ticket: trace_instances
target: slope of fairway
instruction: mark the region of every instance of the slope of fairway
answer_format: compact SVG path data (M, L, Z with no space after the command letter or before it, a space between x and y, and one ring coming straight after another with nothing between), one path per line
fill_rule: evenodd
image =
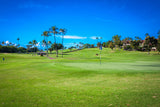
M102 106L118 106L124 107L128 106L133 107L159 107L160 105L160 57L157 53L153 52L149 55L145 52L129 51L118 50L102 49L102 63L100 66L99 59L99 55L97 56L95 55L100 53L98 49L94 48L95 49L87 49L71 52L66 52L63 59L60 54L58 59L53 53L48 56L54 59L50 59L46 57L34 56L30 54L0 54L0 58L5 57L7 61L0 63L0 106L8 107L12 106L19 107L28 107L37 106L44 107L48 106L50 107L75 106L73 107L81 106L88 107L93 106L97 107Z

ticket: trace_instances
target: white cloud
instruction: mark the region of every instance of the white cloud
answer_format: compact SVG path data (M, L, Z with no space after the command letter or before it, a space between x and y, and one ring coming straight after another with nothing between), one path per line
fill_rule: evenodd
M87 37L74 36L71 36L67 35L69 36L64 36L65 39L86 39Z
M6 41L6 44L9 44L9 41Z
M91 37L89 38L95 40L96 40L97 36L93 36ZM102 39L102 37L98 37L98 39Z
M87 37L83 37L74 35L66 35L65 34L64 39L87 39ZM62 39L62 36L58 36L61 37Z
M40 42L39 42L35 45L38 47L40 47Z
M94 39L95 41L96 37L97 36L93 36L91 37L90 38L90 39Z

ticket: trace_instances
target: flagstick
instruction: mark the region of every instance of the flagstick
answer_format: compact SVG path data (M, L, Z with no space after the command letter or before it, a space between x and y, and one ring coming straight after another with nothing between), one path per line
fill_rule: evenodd
M100 65L101 63L101 49L100 51Z

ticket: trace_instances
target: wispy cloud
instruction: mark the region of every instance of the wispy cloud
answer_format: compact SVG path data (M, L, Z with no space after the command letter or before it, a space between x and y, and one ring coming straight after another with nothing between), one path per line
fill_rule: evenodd
M65 34L64 39L87 39L87 37L85 37L74 35L66 35ZM58 36L62 38L62 36L59 36L58 34Z
M66 39L86 39L87 37L74 36L67 35L63 37Z
M90 39L94 39L95 41L96 37L97 36L93 36L91 37L90 38Z
M97 37L98 36L93 36L89 38L95 40ZM99 40L101 37L98 37Z
M19 8L50 8L50 6L36 3L34 2L27 2L29 3L21 4L17 7Z

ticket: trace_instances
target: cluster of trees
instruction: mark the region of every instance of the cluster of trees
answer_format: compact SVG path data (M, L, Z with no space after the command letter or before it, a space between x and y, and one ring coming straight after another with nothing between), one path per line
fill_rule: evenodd
M64 48L62 44L60 43L55 43L57 44L54 43L52 44L51 44L50 48L47 49L50 51L51 54L52 51L58 49L56 50L63 49ZM63 53L62 52L62 54L63 54Z
M27 51L27 49L23 47L19 47L11 46L4 46L0 45L0 52L3 53L18 53L16 52L22 53L26 53Z
M19 42L20 38L17 38L18 44L15 44L11 42L6 42L2 41L0 44L0 52L3 53L18 53L16 52L21 53L26 53L27 51L27 49L23 47L18 47L20 46Z
M95 48L94 44L91 44L87 43L82 46L85 48Z
M66 29L64 29L60 28L60 29L55 26L52 26L51 29L50 27L48 31L44 31L42 35L40 36L44 36L44 40L42 41L43 45L47 48L47 57L48 55L48 48L50 51L55 50L56 50L56 57L58 57L58 49L62 49L62 58L63 56L63 47L64 49L63 44L64 36L66 33ZM57 34L61 34L62 42L60 46L60 44L56 42L56 35L59 35ZM52 45L51 41L47 41L49 40L47 39L50 35L51 37L53 33L54 38L54 42Z
M0 42L0 45L3 46L14 46L19 47L20 46L19 42L20 38L17 38L18 44L13 43L8 41L4 42L5 41Z
M5 52L8 53L21 53L32 52L36 52L40 50L36 47L37 41L35 40L29 42L29 45L26 45L27 48L21 47L20 46L19 42L20 38L17 38L17 42L18 40L17 44L11 43L12 42L7 43L3 41L3 42L0 43L0 52L5 53Z
M97 47L103 46L104 47L111 48L112 50L117 48L127 50L131 50L146 51L150 52L153 47L157 50L160 51L160 30L158 33L158 38L151 36L147 33L145 35L145 40L143 40L139 37L136 36L134 39L130 37L127 37L123 39L122 40L120 35L116 35L111 38L113 39L102 43L102 37L96 37L97 41ZM50 53L54 50L56 50L56 57L58 57L58 50L61 49L62 49L62 58L63 56L63 51L64 47L63 44L64 36L66 33L66 29L58 28L56 26L52 26L48 31L44 31L42 35L40 36L44 36L44 39L42 40L42 44L45 48L46 46L47 54L48 57L48 51L49 49ZM28 52L36 52L38 51L37 44L38 42L35 40L30 41L26 47L28 48L20 47L20 46L19 42L20 38L17 38L17 45L10 42L11 43L1 42L0 45L0 52L6 52L10 53L21 52L23 53ZM69 47L70 51L74 48L80 49L87 48L95 48L94 44L85 43L87 44L85 44L81 42L78 43L80 44L73 43L76 45L74 46ZM60 35L61 35L62 41L61 43L57 43L56 38ZM54 43L48 40L48 37L53 35Z
M32 52L36 52L40 50L36 47L27 47L27 48L15 46L16 45L4 45L0 44L0 52L3 53L23 53Z
M26 45L27 49L27 52L36 52L40 50L36 47L36 46L38 42L35 40L31 40L33 41L29 41L28 45Z
M150 52L153 47L157 49L159 52L160 50L160 30L158 33L158 38L156 38L152 36L151 36L147 33L146 32L145 37L146 35L145 40L143 40L139 37L137 37L137 36L133 39L129 37L124 38L126 39L121 40L121 36L117 35L116 35L111 38L113 39L106 42L103 42L102 45L103 47L107 47L112 49L112 51L114 47L115 49L117 48L121 49L122 48L125 50L133 50L144 51L148 51L148 53ZM98 42L97 45L98 46L102 43Z

